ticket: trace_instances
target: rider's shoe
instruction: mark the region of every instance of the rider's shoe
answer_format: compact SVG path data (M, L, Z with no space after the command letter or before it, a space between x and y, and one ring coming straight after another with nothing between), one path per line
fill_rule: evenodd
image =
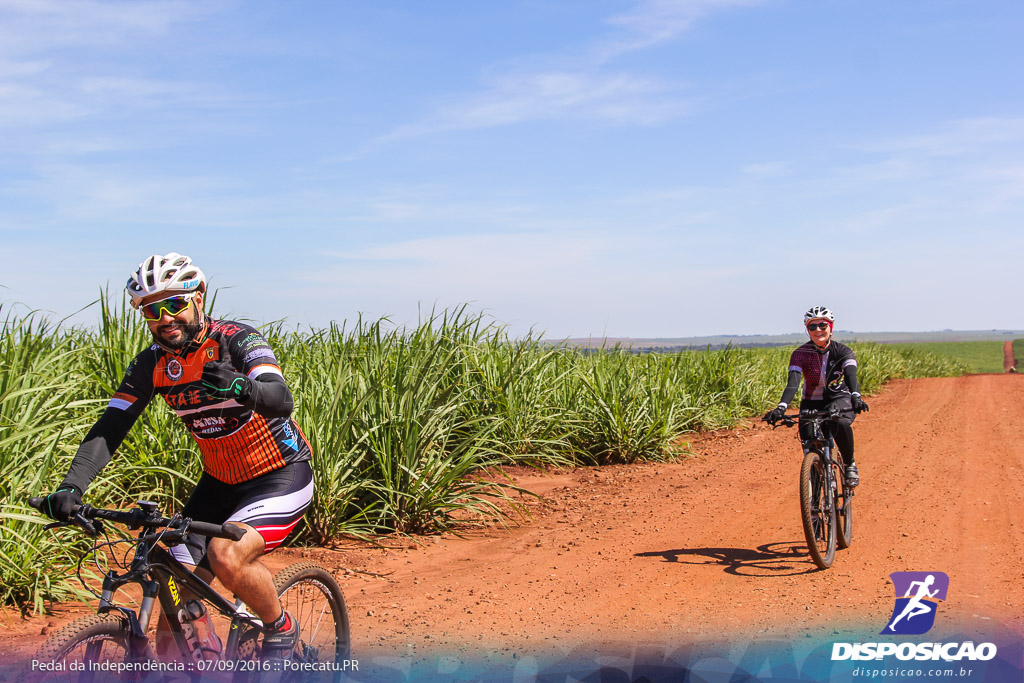
M291 659L294 650L298 642L299 636L299 628L297 622L286 610L284 613L287 618L285 627L280 630L268 630L264 635L261 653L264 660L278 659L283 660Z
M854 488L858 486L860 482L858 469L855 464L849 464L845 470L845 485L849 488Z

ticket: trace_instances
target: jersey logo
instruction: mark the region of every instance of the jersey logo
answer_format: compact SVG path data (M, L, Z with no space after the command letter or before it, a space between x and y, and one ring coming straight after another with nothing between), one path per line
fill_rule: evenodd
M280 442L295 451L299 451L294 432L291 428L291 424L285 423L283 426L283 430L285 438Z
M173 381L179 380L183 374L183 368L180 362L176 359L171 358L166 365L166 374L169 379Z
M222 321L217 321L212 325L211 330L219 333L227 337L230 337L243 330L241 327Z
M247 363L258 358L274 358L274 354L271 348L260 348L250 352L243 358L243 362Z

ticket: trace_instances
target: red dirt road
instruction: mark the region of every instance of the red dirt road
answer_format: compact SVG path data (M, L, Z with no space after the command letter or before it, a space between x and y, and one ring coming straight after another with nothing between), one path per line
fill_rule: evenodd
M857 623L880 630L891 613L894 595L888 576L893 571L944 571L950 576L950 591L941 613L966 628L1001 623L1024 635L1024 505L1024 376L1008 374L897 381L889 384L854 425L862 484L854 500L854 541L828 571L817 571L806 553L798 511L799 447L794 429L771 430L757 421L742 429L701 436L690 445L694 455L677 464L583 468L551 476L527 472L518 482L543 496L545 503L530 503L532 517L513 527L472 532L468 537L447 536L394 540L392 549L292 550L271 554L276 568L305 555L314 557L337 572L349 604L356 656L367 659L397 653L480 651L563 653L581 645L600 649L626 643L686 643L723 636L757 638L836 634ZM68 617L63 609L55 618L0 619L0 652L30 653L41 640L40 629Z
M1013 341L1006 341L1004 344L1004 370L1007 372L1016 372L1017 363L1014 354Z

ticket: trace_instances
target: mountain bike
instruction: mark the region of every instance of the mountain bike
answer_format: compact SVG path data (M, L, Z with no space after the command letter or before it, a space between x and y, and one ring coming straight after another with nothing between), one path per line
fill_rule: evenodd
M299 624L300 640L290 660L261 660L259 642L264 624L239 600L232 604L164 547L188 542L188 533L239 541L246 531L231 524L216 525L195 521L177 514L164 518L155 503L137 500L137 507L125 511L82 506L73 512L70 521L50 523L46 528L77 525L97 540L78 564L78 579L99 598L97 614L80 618L59 630L43 643L19 680L25 683L48 681L130 681L175 679L259 680L264 672L276 672L276 677L336 681L358 664L349 658L350 640L348 615L342 591L329 571L312 562L300 562L284 568L273 579L283 606ZM114 602L115 591L131 584L140 586L142 598L136 609ZM90 588L83 574L83 565L90 556L102 577L102 593ZM139 532L136 537L111 538L105 522L119 523ZM146 633L156 608L163 616L152 640ZM225 637L222 641L209 617L213 612L224 616L219 629ZM32 497L28 504L40 511L45 499ZM100 556L123 572L101 565Z
M855 490L845 486L845 465L841 454L835 447L829 423L837 421L841 413L830 411L805 411L795 414L783 415L778 422L788 427L801 423L808 425L809 436L802 440L804 455L800 477L801 517L806 541L811 558L820 569L827 569L833 564L836 548L845 549L852 543L853 524L852 498Z

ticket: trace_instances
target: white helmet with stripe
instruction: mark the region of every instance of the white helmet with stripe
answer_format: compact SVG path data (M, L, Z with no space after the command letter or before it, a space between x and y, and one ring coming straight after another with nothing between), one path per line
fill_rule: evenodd
M822 306L816 306L809 309L804 316L804 324L806 325L810 320L817 319L823 319L828 320L831 326L835 319L834 315L830 309Z
M194 265L189 257L173 252L164 255L153 255L143 261L129 279L126 285L133 307L138 308L143 299L163 294L170 295L191 293L196 291L205 292L206 286L206 278L202 271Z

